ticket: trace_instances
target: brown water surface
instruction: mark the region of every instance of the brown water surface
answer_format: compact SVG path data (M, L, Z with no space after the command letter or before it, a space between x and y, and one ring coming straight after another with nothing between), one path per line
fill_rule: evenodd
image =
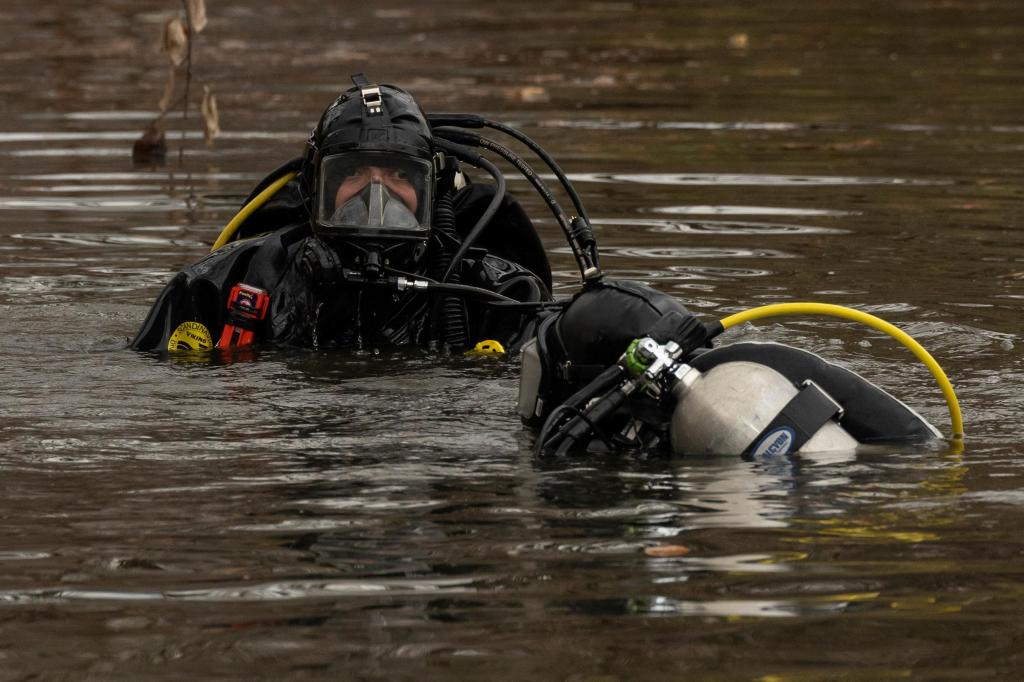
M170 159L164 166L132 166L131 144L155 113L167 68L153 44L175 1L6 0L0 14L0 353L0 679L307 678L356 679L758 680L1019 679L1024 669L1022 398L1020 314L1023 297L1024 14L1013 1L960 1L438 3L209 2L210 22L197 44L195 84L211 84L219 99L223 135L208 149L190 112L183 164L176 163L181 115L171 117ZM255 181L300 150L321 109L360 71L411 89L428 111L476 111L512 123L539 139L571 173L598 227L605 267L612 275L644 280L711 318L768 302L814 300L854 306L884 316L923 342L951 375L965 409L966 445L873 450L842 461L743 462L619 457L538 462L514 412L517 372L514 362L266 351L256 362L225 365L172 361L122 350L165 281L204 253ZM944 403L928 372L890 339L844 322L795 318L748 325L726 337L788 342L844 363L886 387L948 432ZM574 288L572 259L525 182L509 177L552 249L559 292ZM661 544L685 545L689 554L657 559L643 550Z

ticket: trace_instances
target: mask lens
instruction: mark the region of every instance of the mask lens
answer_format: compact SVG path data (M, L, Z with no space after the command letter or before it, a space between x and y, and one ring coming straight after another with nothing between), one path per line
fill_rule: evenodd
M431 184L430 164L425 161L397 155L354 152L329 156L322 161L320 169L318 224L325 228L335 228L339 231L366 231L403 234L417 234L425 232L429 228Z

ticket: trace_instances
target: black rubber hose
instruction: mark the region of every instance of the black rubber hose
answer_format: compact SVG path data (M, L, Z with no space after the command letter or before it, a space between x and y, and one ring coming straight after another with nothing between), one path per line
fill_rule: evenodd
M484 119L485 126L504 133L521 142L533 151L538 157L542 159L549 168L555 175L569 196L578 215L590 224L589 218L583 206L582 201L569 179L551 156L536 142L520 131L507 125Z
M447 281L451 275L458 267L465 254L489 223L498 210L505 197L506 189L505 178L497 167L485 158L463 146L435 136L434 141L437 147L461 160L483 169L495 179L496 187L495 193L490 203L477 222L466 236L461 245L454 255L441 282Z
M432 127L437 126L454 126L466 128L491 128L507 134L525 145L546 163L548 167L554 174L570 198L578 215L589 223L590 221L579 196L569 179L551 156L536 142L520 131L507 125L489 120L480 116L472 114L450 113L428 114L428 119Z
M565 439L565 430L571 427L579 419L580 411L588 402L596 396L614 389L623 382L628 373L620 365L616 364L605 369L601 374L571 396L551 412L541 429L538 437L536 451L538 455L547 454L557 449L557 445ZM575 419L559 424L559 419L566 414L577 415Z
M496 153L514 166L531 184L548 206L562 230L576 261L582 278L589 265L568 218L554 196L533 169L520 157L511 150L495 141L477 134L453 128L442 127L432 129L435 135L461 144L477 146Z
M620 386L613 389L580 412L559 430L556 436L559 442L553 451L556 456L564 455L582 439L600 428L600 423L617 411L628 400L629 394ZM551 446L546 446L546 451Z
M506 147L495 141L477 134L454 128L435 128L432 132L436 135L457 143L465 145L477 146L494 152L513 165L531 184L545 202L568 237L570 227L568 217L564 212L553 195L537 174L522 158Z
M498 303L495 304L504 303L521 303L514 299L499 293L478 287L468 285L456 284L448 282L444 283L429 283L428 290L453 293L492 299Z

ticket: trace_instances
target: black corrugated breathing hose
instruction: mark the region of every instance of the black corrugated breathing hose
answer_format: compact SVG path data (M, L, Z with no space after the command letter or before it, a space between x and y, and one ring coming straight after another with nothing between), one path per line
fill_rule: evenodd
M461 280L461 272L459 268L452 269L453 251L444 244L455 244L460 241L456 228L453 203L450 193L445 193L437 199L434 211L433 229L441 236L441 246L431 266L431 275L436 279L442 279L447 275L446 282L458 286ZM451 349L457 351L464 350L468 345L468 316L464 297L457 294L448 294L440 297L438 303L439 307L435 319L442 329L440 336Z

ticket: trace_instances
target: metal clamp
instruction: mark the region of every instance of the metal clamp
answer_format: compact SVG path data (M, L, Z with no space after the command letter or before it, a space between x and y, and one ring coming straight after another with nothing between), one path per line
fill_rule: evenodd
M813 388L820 392L822 397L835 408L832 419L838 422L844 417L845 410L841 404L826 391L816 382L810 379L807 379L800 383L801 388Z
M370 115L380 115L382 112L382 96L379 86L370 86L360 88L361 93L364 105Z

